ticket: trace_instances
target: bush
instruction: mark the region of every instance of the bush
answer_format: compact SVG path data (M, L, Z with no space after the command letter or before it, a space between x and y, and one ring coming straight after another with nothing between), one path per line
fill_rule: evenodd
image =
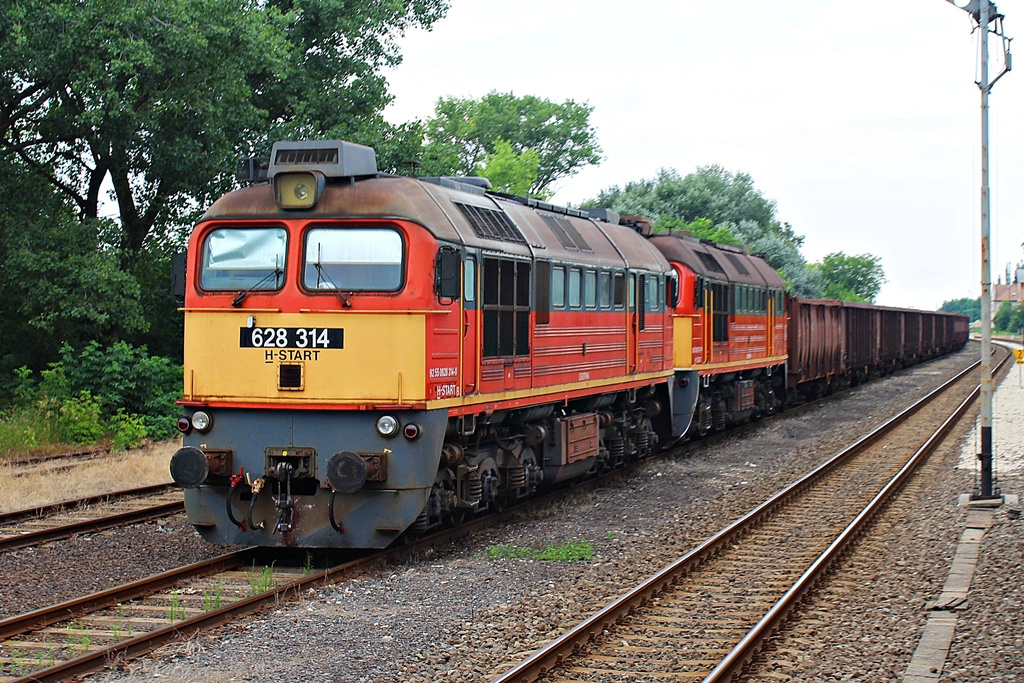
M148 431L141 416L125 413L122 408L111 420L112 443L113 449L120 450L139 446L146 437Z
M101 411L100 401L87 391L82 391L78 397L61 401L56 414L57 434L60 441L73 444L91 444L99 441L105 436L105 429L100 417Z
M136 347L120 342L103 351L97 342L90 342L79 354L66 344L60 350L61 360L39 373L38 381L29 368L17 368L8 384L12 407L0 422L0 451L12 454L45 445L95 443L109 435L116 449L139 445L144 438L166 438L175 434L178 410L174 402L181 396L181 367L166 358L149 356L145 347Z

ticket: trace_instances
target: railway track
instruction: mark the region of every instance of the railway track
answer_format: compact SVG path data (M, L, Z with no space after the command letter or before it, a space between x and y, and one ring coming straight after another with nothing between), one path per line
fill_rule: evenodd
M294 566L268 564L257 549L248 549L89 596L0 621L0 681L58 681L93 671L118 661L140 656L170 641L189 637L198 632L279 603L312 587L362 573L381 563L408 554L414 554L516 516L524 506L514 506L501 513L478 518L459 528L434 534L410 545L338 563L328 569L315 571L299 562ZM630 473L630 467L585 482L582 487L606 485L611 479ZM706 438L682 448L703 448L718 439L737 435L743 429ZM544 505L566 494L562 490L532 500L523 505ZM781 414L788 416L814 406L816 401Z
M764 643L890 497L894 496L978 394L975 365L873 431L617 600L550 643L498 678L493 683L540 681L607 681L702 680L706 682L729 680L740 674Z
M184 512L183 498L180 489L168 483L101 494L59 503L0 514L0 552L32 546L85 533L156 519Z

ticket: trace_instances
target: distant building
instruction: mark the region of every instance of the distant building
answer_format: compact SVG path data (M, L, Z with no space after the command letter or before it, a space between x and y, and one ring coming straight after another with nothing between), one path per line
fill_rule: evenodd
M1024 269L1017 269L1012 283L1004 284L994 284L992 287L992 310L993 314L998 310L1003 301L1009 301L1015 305L1024 301Z

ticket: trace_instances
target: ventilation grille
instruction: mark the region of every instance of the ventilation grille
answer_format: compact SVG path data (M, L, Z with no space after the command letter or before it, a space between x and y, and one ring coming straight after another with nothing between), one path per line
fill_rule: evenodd
M750 274L746 268L741 260L735 255L730 253L725 253L726 256L732 265L743 275L749 276Z
M502 211L474 206L466 204L455 202L456 206L470 224L477 236L502 241L526 244L525 239L507 214Z
M541 218L550 228L559 240L563 247L569 250L574 250L590 252L593 251L586 242L573 224L567 218L546 214L540 214Z
M278 165L303 165L326 164L334 164L338 163L338 148L313 148L311 149L278 149L274 162Z
M714 256L708 253L698 251L696 253L706 268L714 272L725 274L724 270Z
M284 390L301 390L303 387L303 375L302 371L303 367L301 364L281 364L279 367L279 389Z

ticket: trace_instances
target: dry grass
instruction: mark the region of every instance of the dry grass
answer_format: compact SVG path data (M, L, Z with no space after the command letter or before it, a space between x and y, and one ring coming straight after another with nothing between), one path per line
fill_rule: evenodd
M77 498L170 481L168 463L175 450L180 447L180 439L172 439L124 452L94 458L55 472L45 466L36 471L8 463L0 463L0 479L5 483L0 489L0 512L29 508Z

